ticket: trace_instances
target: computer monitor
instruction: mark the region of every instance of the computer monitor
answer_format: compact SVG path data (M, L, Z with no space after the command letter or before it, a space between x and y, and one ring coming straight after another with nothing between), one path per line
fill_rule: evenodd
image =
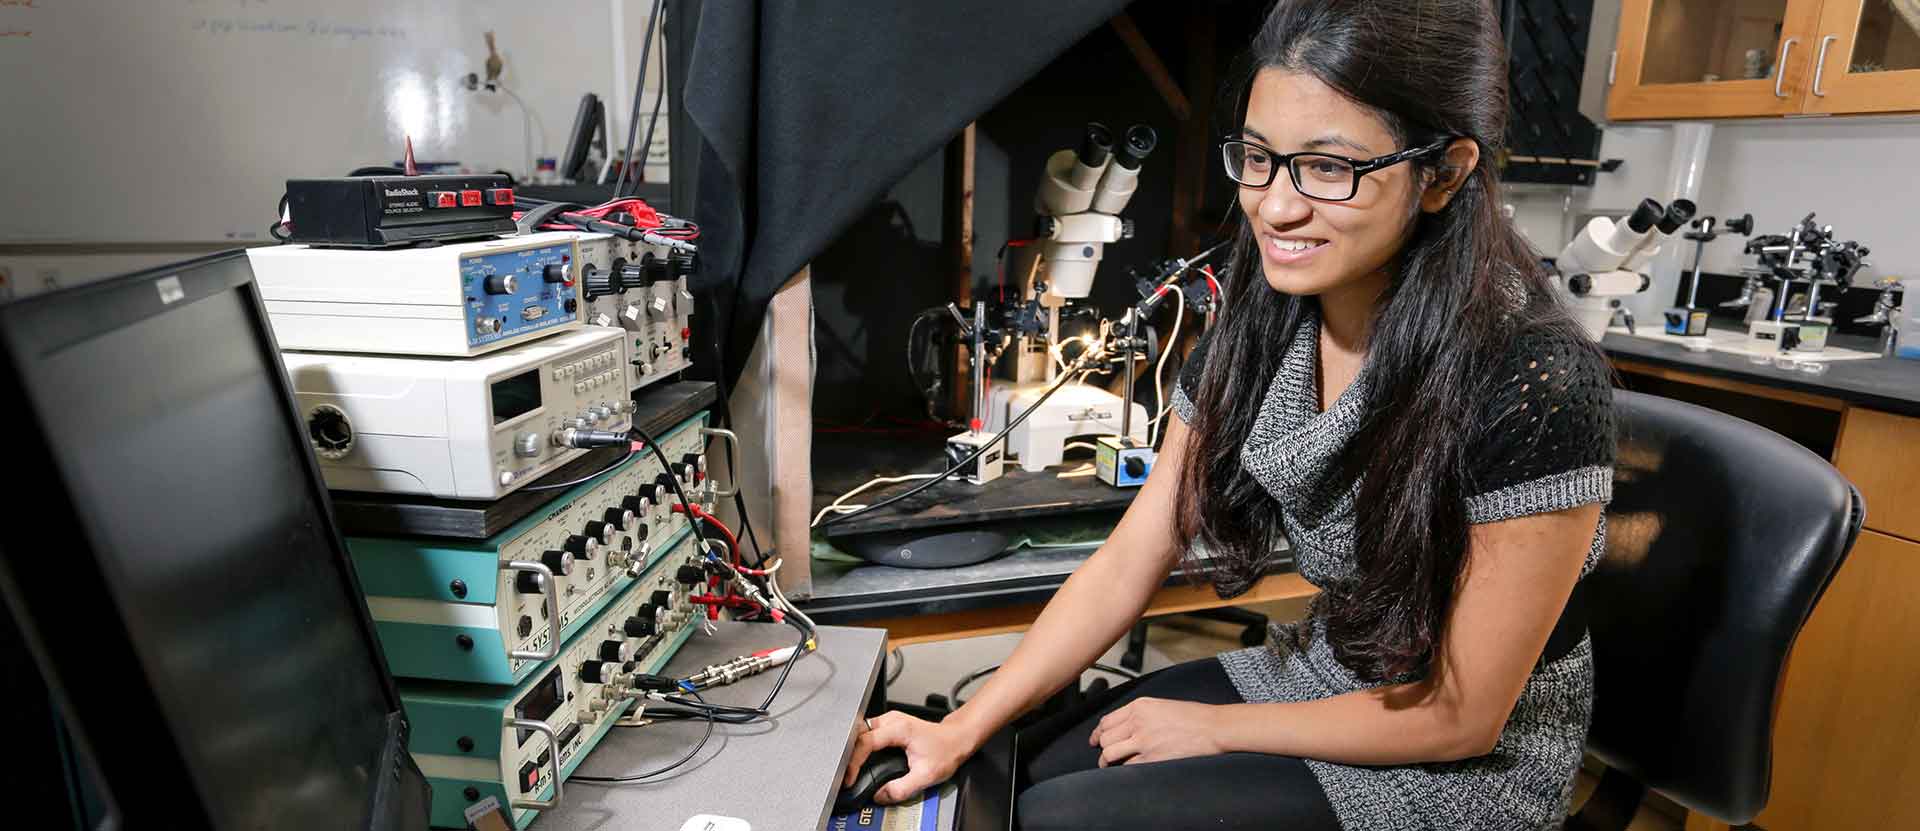
M599 171L586 170L593 146L598 144L604 157L607 152L607 127L605 107L599 98L593 93L587 93L582 96L578 106L575 119L569 132L568 148L561 167L557 172L562 178L578 183L587 183L590 172L597 182Z
M427 827L428 787L406 750L406 722L295 408L246 256L231 252L0 306L0 427L10 439L9 527L0 539L0 592L78 752L87 758L106 797L105 817L84 817L82 826L241 829L406 829Z

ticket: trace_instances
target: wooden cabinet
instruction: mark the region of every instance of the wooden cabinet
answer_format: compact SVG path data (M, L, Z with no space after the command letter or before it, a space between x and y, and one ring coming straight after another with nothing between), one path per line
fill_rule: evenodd
M1812 43L1815 70L1809 84L1805 111L1812 113L1852 113L1920 111L1920 0L1828 0L1823 9L1817 37Z
M1744 117L1920 111L1920 0L1622 0L1618 38L1611 72L1607 114L1614 120Z
M1867 513L1865 523L1866 528L1920 542L1920 419L1851 406L1844 415L1832 462L1862 493Z
M1920 738L1920 718L1913 705L1920 686L1920 605L1913 601L1913 586L1920 583L1920 544L1869 530L1864 532L1799 635L1789 662L1775 725L1773 767L1769 802L1755 823L1769 831L1873 831L1920 828L1920 756L1913 751Z

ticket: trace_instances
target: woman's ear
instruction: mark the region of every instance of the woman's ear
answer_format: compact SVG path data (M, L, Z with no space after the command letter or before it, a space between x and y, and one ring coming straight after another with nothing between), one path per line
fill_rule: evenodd
M1480 153L1478 143L1468 138L1458 138L1451 142L1445 150L1437 171L1422 193L1420 200L1421 210L1430 213L1438 212L1449 204L1455 192L1466 182L1468 176L1476 168Z

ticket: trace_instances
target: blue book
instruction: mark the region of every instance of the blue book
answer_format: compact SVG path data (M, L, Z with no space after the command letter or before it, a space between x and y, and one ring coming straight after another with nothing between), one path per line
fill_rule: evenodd
M948 831L953 828L956 805L957 786L948 782L923 792L919 799L890 806L870 805L850 813L832 816L827 824L827 831Z

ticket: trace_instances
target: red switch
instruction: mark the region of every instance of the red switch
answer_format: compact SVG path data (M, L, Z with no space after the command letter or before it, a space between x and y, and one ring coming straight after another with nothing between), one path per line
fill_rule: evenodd
M432 191L427 193L427 200L430 207L437 208L453 208L458 206L458 194L453 192L437 191Z
M683 328L680 333L682 340L690 340L690 328Z
M510 206L515 203L514 194L512 188L495 188L488 191L487 195L489 204Z
M483 205L482 191L477 190L465 190L461 191L461 207L474 207Z

